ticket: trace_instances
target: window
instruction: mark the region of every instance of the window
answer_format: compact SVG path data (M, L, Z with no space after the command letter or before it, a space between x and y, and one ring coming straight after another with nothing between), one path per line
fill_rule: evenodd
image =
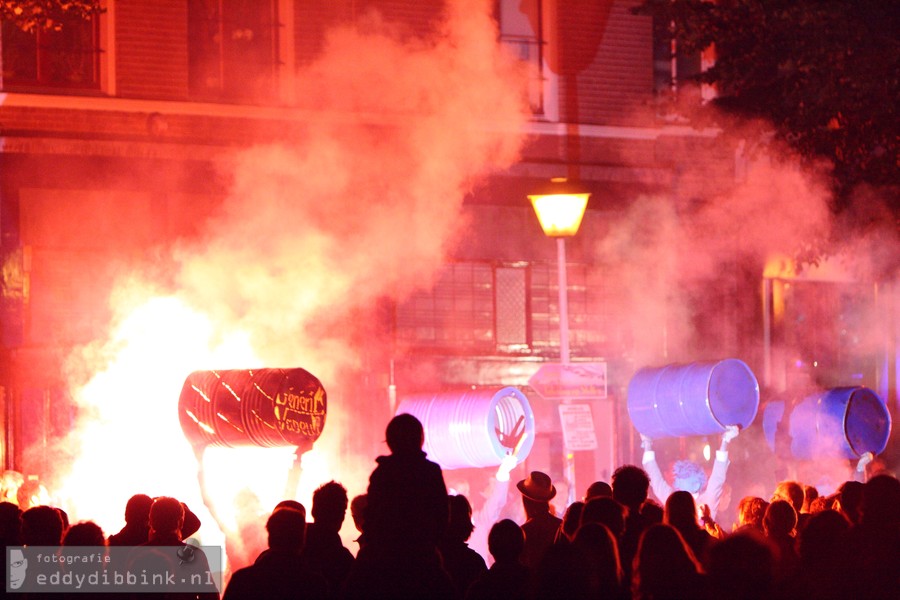
M499 0L498 17L500 29L500 41L520 60L528 64L530 71L527 93L532 112L536 115L544 114L543 95L543 77L542 73L543 51L541 8L541 0Z
M274 96L278 40L275 0L190 0L188 19L189 51L189 79L191 95L198 99L265 100Z
M64 18L58 30L37 28L25 32L9 21L2 22L3 78L3 87L8 90L23 89L57 88L95 90L100 88L99 67L99 14L85 17L78 15Z
M671 25L654 16L653 25L654 39L653 37L654 92L658 100L661 112L665 115L670 113L679 96L687 86L696 87L696 83L690 80L701 72L701 53L688 54L679 50L677 42L673 39Z
M527 263L508 265L462 262L446 265L441 271L433 288L416 293L398 306L396 314L396 334L398 339L416 348L455 353L490 354L540 354L555 355L559 350L559 318L557 265L553 263ZM624 321L610 311L622 302L609 297L613 292L603 275L605 269L570 263L568 272L569 331L572 350L600 356L625 338Z
M493 351L495 344L494 319L494 283L492 266L485 264L459 263L445 266L432 289L415 294L398 308L397 323L398 337L414 345L441 347L457 347L465 349L479 348L484 351Z

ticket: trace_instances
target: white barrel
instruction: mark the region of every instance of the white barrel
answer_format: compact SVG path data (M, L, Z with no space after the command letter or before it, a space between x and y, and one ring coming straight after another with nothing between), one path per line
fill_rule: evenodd
M534 416L526 396L515 387L495 387L431 394L410 395L402 399L395 413L413 415L422 423L425 433L424 449L429 458L445 469L495 467L518 444L518 458L520 462L527 456L534 442Z

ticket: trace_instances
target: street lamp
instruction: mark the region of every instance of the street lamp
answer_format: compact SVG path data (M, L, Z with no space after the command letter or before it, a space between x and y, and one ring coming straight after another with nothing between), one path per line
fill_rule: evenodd
M580 226L590 193L582 187L563 178L554 178L539 193L528 195L545 235L557 239L560 343L560 359L563 364L568 364L570 359L567 296L566 259L565 238L575 236Z
M528 195L545 235L557 239L558 291L560 341L560 362L564 365L568 365L570 361L565 238L575 236L580 226L590 194L585 188L564 178L554 178L542 189L537 193ZM568 497L568 505L575 500L574 455L567 450L566 455L566 479L569 490Z

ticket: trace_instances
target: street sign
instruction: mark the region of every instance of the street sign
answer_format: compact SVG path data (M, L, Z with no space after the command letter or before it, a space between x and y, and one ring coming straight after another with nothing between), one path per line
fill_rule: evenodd
M590 404L559 404L559 410L564 440L565 448L571 451L594 450L598 445Z
M528 383L542 398L549 400L599 400L607 398L607 363L603 362L595 363L571 363L567 364L549 363L542 365L530 378Z

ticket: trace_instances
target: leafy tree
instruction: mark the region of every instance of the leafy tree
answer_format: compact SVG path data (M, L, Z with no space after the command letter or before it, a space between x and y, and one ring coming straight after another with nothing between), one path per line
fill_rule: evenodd
M680 51L697 52L713 47L716 63L696 77L701 82L715 85L719 95L713 104L732 113L764 118L771 122L777 135L810 159L826 156L834 165L835 211L839 213L850 206L854 191L863 183L880 190L895 219L900 215L898 153L898 99L900 95L900 13L896 0L646 0L633 12L654 16L658 35L674 38Z
M0 21L10 22L23 31L31 31L35 29L59 30L65 20L77 17L84 17L101 12L101 0L0 0Z

